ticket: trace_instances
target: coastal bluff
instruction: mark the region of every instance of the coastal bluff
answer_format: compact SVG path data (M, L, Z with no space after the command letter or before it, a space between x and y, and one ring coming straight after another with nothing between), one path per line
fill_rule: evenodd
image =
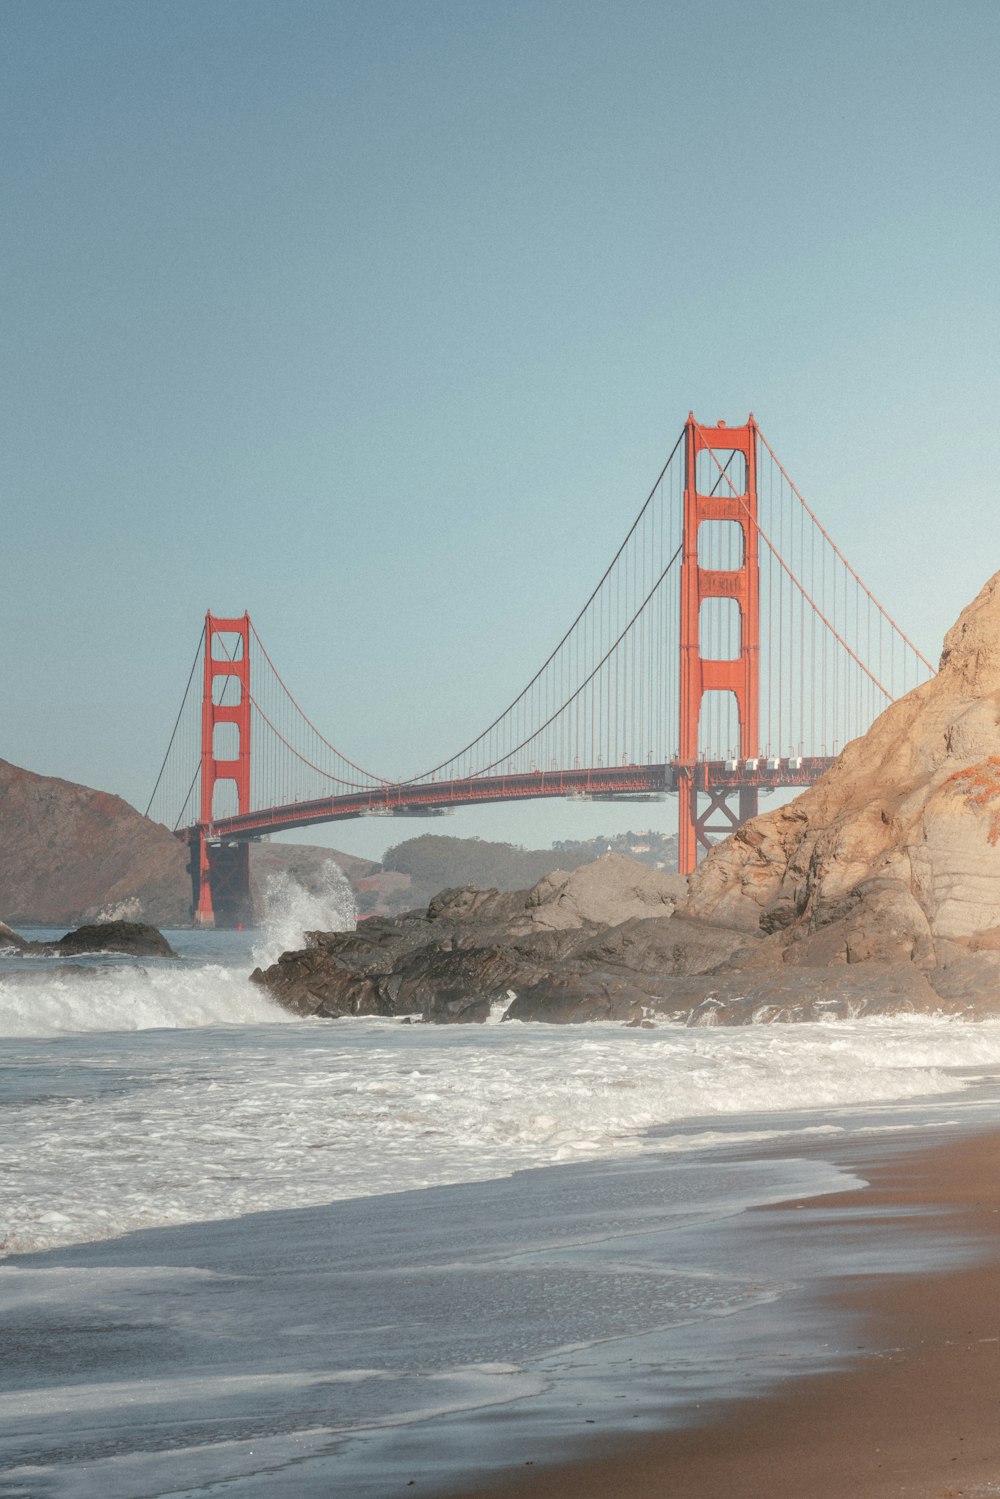
M871 961L902 962L939 973L969 967L985 979L1000 968L1000 572L992 577L946 635L938 675L889 706L864 736L849 744L829 773L790 803L750 821L712 851L692 877L685 916L762 936L786 964L823 966Z
M550 874L530 890L508 893L467 888L443 892L422 912L366 922L354 933L311 933L306 947L252 977L279 1001L303 1015L402 1014L436 1022L483 1021L503 1007L506 1018L555 1022L597 1019L644 1025L663 1019L719 1024L934 1010L973 1017L1000 1013L1000 576L993 576L947 634L938 675L890 706L815 786L787 804L748 822L710 852L688 883L611 854L571 873Z

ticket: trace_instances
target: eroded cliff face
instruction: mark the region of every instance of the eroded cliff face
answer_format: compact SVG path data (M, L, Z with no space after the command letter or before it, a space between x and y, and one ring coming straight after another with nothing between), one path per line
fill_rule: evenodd
M768 948L780 949L784 962L818 965L846 962L907 960L922 966L954 964L964 953L1000 950L1000 572L991 578L946 636L938 675L889 707L863 737L851 743L821 781L790 804L752 820L708 855L691 880L685 916L766 935Z

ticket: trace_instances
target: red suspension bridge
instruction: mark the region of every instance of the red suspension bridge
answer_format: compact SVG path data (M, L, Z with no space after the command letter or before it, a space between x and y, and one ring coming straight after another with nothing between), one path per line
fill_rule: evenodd
M456 754L407 781L390 781L358 766L327 740L296 702L268 655L247 613L237 619L207 615L177 721L146 813L168 824L190 846L194 917L199 924L231 925L250 919L249 843L271 832L366 815L432 816L461 805L554 797L621 800L679 795L679 868L687 874L714 839L756 814L761 792L812 784L888 704L934 671L873 596L798 491L752 417L740 427L702 425L691 416L611 563L559 642L517 697Z

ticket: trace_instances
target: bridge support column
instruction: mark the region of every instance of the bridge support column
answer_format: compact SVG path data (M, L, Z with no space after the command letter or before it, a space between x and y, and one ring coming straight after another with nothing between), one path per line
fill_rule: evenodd
M194 921L196 926L236 925L245 922L251 914L248 844L240 843L231 848L211 842L217 785L228 782L235 787L237 814L250 811L251 737L250 665L249 652L250 621L248 613L238 618L219 618L208 612L205 625L201 744L200 822L192 848L191 868L194 898ZM230 725L222 734L235 734L235 754L222 752L217 729Z
M250 871L250 842L212 843L199 833L190 845L190 857L188 869L192 879L193 906L196 926L226 928L253 926L254 916ZM207 911L208 920L202 915Z
M679 803L679 870L686 875L695 869L700 851L711 847L710 833L727 832L757 813L757 787L750 786L731 791L699 786L699 724L702 699L706 691L728 691L735 696L739 722L739 756L744 765L759 756L759 573L757 522L757 428L752 415L743 427L702 427L690 414L685 430L685 474L681 584L680 767L678 775ZM706 659L701 654L701 604L709 598L731 599L738 605L740 625L739 654L728 660ZM740 565L726 570L704 567L699 562L699 530L705 521L730 521L741 528L742 544ZM709 826L708 819L721 810L730 826ZM699 812L699 792L708 792L710 805ZM713 454L704 470L699 476L699 454ZM730 472L738 458L737 473Z
M211 889L211 872L207 830L200 826L190 847L189 871L192 877L193 917L195 927L215 927L214 908Z

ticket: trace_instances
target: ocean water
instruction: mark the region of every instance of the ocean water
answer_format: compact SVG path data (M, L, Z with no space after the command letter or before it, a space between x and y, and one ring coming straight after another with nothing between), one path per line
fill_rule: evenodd
M842 1163L980 1126L995 1110L1000 1027L927 1017L736 1029L488 1026L441 1028L388 1021L301 1021L276 1008L246 976L313 926L341 926L354 919L344 883L333 869L325 893L309 898L286 881L273 887L270 923L262 933L169 933L181 960L0 958L0 1153L0 1493L27 1496L391 1495L406 1487L441 1495L479 1470L545 1460L588 1435L685 1420L704 1402L848 1358L858 1332L819 1313L816 1292L833 1274L887 1269L885 1234L869 1242L835 1213L752 1210L861 1183ZM956 1251L928 1232L912 1238L901 1222L890 1262L899 1267Z

